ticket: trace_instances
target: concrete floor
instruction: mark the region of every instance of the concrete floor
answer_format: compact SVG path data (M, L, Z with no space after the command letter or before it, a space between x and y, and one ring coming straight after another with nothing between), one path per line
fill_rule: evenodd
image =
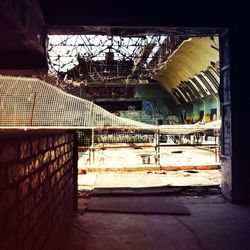
M186 171L180 170L178 171L147 171L128 173L118 173L112 172L80 174L78 176L78 189L88 189L107 187L105 188L124 187L143 187L166 186L188 186L211 185L219 185L221 181L221 170L202 170L190 171Z
M87 151L79 153L78 168L91 170L91 167L97 168L101 169L110 168L122 169L126 167L142 167L155 166L155 151L153 147L152 148L124 149L116 149L96 150L94 154L94 162L92 167L89 161L89 152ZM170 146L166 147L160 147L160 166L185 166L202 165L219 164L218 160L214 152L210 150L200 149L202 148L188 146L182 147L177 147ZM144 165L141 155L146 154L150 155L150 162Z
M75 213L72 222L72 229L69 243L67 250L133 250L216 250L224 249L231 250L245 250L250 249L250 206L234 205L224 200L219 193L211 195L198 195L194 194L190 195L179 195L178 198L190 211L191 215L180 216L166 215L151 215L107 213L94 213L84 212L80 209L85 207L88 202L87 198L79 198L79 211ZM89 186L91 190L97 182L98 176L90 175L85 181L85 187ZM116 184L124 177L116 177ZM134 179L142 179L137 174ZM126 185L121 181L121 187ZM101 186L101 177L98 185ZM104 178L104 187L107 179ZM89 190L83 188L83 192ZM111 180L115 177L110 176Z

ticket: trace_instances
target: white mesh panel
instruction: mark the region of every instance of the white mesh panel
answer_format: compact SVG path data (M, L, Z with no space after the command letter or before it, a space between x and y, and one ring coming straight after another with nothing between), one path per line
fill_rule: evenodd
M41 80L32 78L5 76L0 76L0 127L63 127L70 128L103 127L105 126L122 128L126 127L154 129L160 129L160 133L173 134L189 134L210 129L219 129L221 125L220 121L213 122L205 124L179 125L167 125L155 126L116 116L91 102L66 93L63 91Z
M123 119L112 114L98 106L90 102L66 93L59 89L43 81L38 79L19 77L0 76L0 94L1 98L0 115L0 126L29 126L29 125L42 127L45 126L64 126L68 127L77 126L89 127L96 126L111 126L115 127L124 126L145 126L146 124L127 119Z

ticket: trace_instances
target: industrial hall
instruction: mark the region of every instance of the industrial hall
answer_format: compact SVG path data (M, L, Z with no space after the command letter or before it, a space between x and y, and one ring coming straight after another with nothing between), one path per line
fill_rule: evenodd
M214 4L193 2L137 3L131 1L121 2L25 0L0 0L0 250L7 250L205 250L244 250L249 249L250 221L250 171L248 157L248 92L247 57L245 8L239 4L232 8L229 3ZM236 12L241 13L240 17L234 16Z

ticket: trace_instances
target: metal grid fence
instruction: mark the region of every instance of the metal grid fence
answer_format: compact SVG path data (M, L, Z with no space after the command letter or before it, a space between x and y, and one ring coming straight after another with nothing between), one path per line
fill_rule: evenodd
M37 79L20 77L0 76L0 126L37 126L41 127L46 126L56 126L73 127L78 126L82 127L109 126L117 127L124 126L145 126L145 124L124 118L119 117L112 114L91 102L66 93L59 89L41 80Z
M0 76L0 128L38 128L60 128L80 130L90 128L101 129L107 127L120 130L122 129L129 130L148 130L154 131L159 130L159 134L176 135L186 135L205 131L211 129L220 129L221 122L217 121L205 124L163 125L150 125L125 118L119 117L110 113L92 102L77 97L66 93L56 87L51 85L40 79L22 77L4 76Z

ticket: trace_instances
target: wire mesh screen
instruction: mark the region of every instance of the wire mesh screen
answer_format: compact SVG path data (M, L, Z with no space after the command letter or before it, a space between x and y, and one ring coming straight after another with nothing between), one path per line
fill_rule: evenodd
M205 131L211 129L219 129L221 125L221 121L217 121L205 124L159 125L161 126L150 125L114 115L94 103L66 93L56 87L49 84L42 80L38 79L22 77L0 76L0 127L61 127L82 129L89 128L98 127L128 128L132 128L152 130L159 130L159 133L173 135L179 134L181 135L195 133ZM119 137L126 140L127 133ZM100 140L104 139L105 135L100 135ZM141 139L141 134L137 137Z
M111 129L107 130L95 130L94 132L93 143L97 144L112 143L126 143L130 144L137 143L153 143L154 141L155 132L151 130L152 131L146 131L142 129L140 130L114 130ZM78 131L78 133L79 145L84 146L89 146L91 145L91 141L92 131L90 130L80 130L82 131Z
M88 127L97 126L112 126L116 127L125 126L145 126L145 124L124 118L119 117L112 114L91 102L66 93L59 89L43 81L38 79L19 77L0 76L0 95L1 99L0 108L0 126L65 126L69 127L74 126Z
M95 135L94 140L97 143L114 143L112 142L119 143L153 143L154 141L154 131L147 131L139 130L141 131L136 130L124 131L114 131L110 130L108 131L102 130L98 130L100 131L95 131Z

